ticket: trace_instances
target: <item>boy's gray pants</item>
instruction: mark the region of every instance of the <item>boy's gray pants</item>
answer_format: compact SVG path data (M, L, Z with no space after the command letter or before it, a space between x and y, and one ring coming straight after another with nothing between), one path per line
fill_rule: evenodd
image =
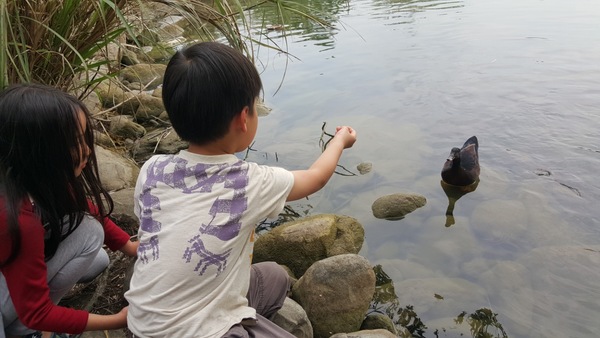
M255 308L257 312L257 321L252 320L235 325L222 337L224 338L271 338L275 337L280 338L295 338L295 337L269 320L282 306L287 296L290 286L290 280L286 271L276 263L272 262L257 263L252 265L250 285L247 297L249 302L249 306Z

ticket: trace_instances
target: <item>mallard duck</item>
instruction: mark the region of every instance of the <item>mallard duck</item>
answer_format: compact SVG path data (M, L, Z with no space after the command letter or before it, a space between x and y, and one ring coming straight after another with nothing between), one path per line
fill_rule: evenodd
M478 141L476 136L473 136L468 139L460 149L456 147L452 148L451 152L444 165L441 173L442 179L445 183L457 186L466 186L472 184L478 180L480 172L478 157Z

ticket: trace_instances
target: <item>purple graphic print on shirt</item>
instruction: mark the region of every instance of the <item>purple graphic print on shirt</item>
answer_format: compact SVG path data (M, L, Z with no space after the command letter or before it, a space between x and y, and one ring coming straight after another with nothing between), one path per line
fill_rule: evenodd
M223 184L225 190L229 189L233 191L232 199L216 198L207 214L212 216L208 224L201 224L198 234L194 236L188 241L191 245L186 248L182 258L189 264L195 254L200 258L194 270L199 271L200 275L204 274L209 265L217 266L217 274L225 269L231 249L218 254L207 250L202 240L205 236L214 236L220 240L227 241L237 237L241 228L241 218L243 213L247 208L246 188L248 183L248 165L241 160L231 165L226 164L214 165L200 164L189 166L187 160L172 155L163 157L148 167L147 178L143 185L140 200L140 226L142 230L151 233L158 233L161 229L161 223L153 219L152 215L153 211L160 210L160 199L152 194L152 189L157 187L158 182L180 190L185 194L190 194L211 192L215 184ZM148 243L140 244L139 253L140 259L144 264L148 262L147 252L151 250L152 260L159 260L159 246L158 235L153 235ZM222 223L213 223L218 214L226 214L226 220ZM209 175L206 171L210 168L215 174Z

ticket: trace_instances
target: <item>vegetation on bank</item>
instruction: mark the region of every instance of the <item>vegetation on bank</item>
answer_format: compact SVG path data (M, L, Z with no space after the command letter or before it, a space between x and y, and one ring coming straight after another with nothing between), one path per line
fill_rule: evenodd
M250 1L230 0L152 0L148 1L134 0L0 0L0 89L12 83L25 82L36 82L55 86L70 92L77 92L80 97L85 97L98 83L115 76L120 71L120 65L112 63L108 57L110 48L115 45L125 48L141 48L137 35L147 27L143 13L145 8L154 4L161 4L185 19L199 40L210 41L224 38L233 47L252 57L254 49L257 45L273 48L281 48L276 44L267 43L251 37L251 22L261 22L250 15L250 10L260 6L269 6L275 9L280 18L279 22L284 23L290 15L301 16L319 25L327 25L326 22L311 14L309 8L288 0L254 0Z

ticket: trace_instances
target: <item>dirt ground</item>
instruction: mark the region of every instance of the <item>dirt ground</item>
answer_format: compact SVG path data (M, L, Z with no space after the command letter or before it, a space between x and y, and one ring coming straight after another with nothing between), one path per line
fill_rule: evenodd
M63 299L59 305L70 307L77 309L84 309L96 314L113 314L119 312L127 303L124 297L124 281L126 271L133 259L124 255L120 253L110 253L111 258L111 262L107 270L92 282L87 284L77 284ZM129 330L125 329L124 330L91 332L87 332L81 337L87 337L91 338L95 337L116 338L131 337Z

